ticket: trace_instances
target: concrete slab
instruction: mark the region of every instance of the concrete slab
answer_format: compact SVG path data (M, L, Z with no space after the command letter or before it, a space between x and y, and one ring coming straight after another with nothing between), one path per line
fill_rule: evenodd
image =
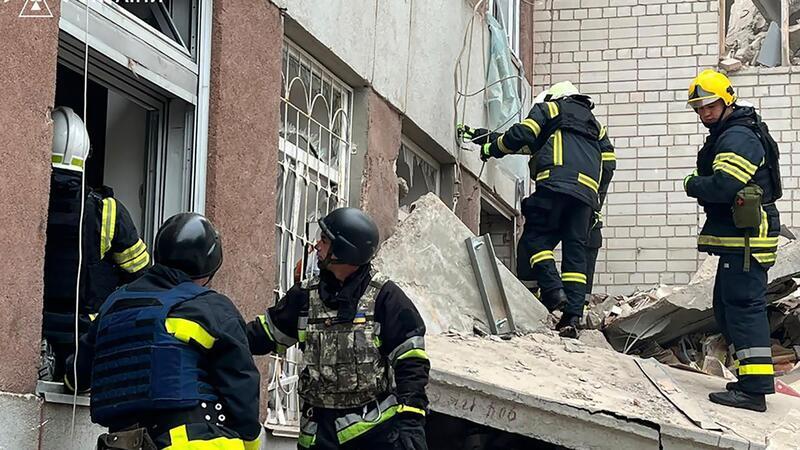
M40 434L41 400L37 397L29 394L24 395L0 392L0 440L0 450L11 450L37 448Z
M433 194L427 194L415 203L411 214L399 224L393 236L384 242L373 264L377 269L386 274L405 291L414 303L425 321L429 333L440 333L452 328L464 332L472 332L474 316L485 321L486 315L470 262L465 239L475 235ZM524 332L544 328L548 312L505 266L498 262L503 282L517 329Z
M768 397L768 412L764 414L735 410L707 402L708 393L724 389L724 379L668 368L670 374L687 394L727 431L721 433L703 430L695 426L656 389L637 366L633 357L608 350L589 347L575 341L568 342L549 332L513 338L509 341L486 339L468 335L434 335L426 337L426 347L432 363L430 393L432 409L567 447L582 449L656 449L765 448L770 434L770 443L778 448L792 448L791 433L774 433L776 429L790 430L783 419L794 410L800 411L800 399L779 395ZM581 353L574 348L585 347Z

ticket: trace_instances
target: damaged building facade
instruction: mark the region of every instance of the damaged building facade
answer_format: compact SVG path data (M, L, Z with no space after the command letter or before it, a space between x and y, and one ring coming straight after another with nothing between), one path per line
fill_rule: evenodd
M511 157L481 165L474 148L461 149L454 132L456 122L500 127L526 113L531 97L551 83L568 79L596 99L598 112L617 148L618 169L605 209L607 241L598 261L596 291L626 294L658 284L686 284L703 260L693 247L701 213L679 184L692 167L704 130L682 101L689 81L701 68L714 67L730 50L721 48L721 9L735 11L731 2L646 0L451 0L439 2L381 0L308 2L276 0L253 4L223 0L184 0L164 10L125 8L113 2L89 2L89 54L88 124L98 165L86 171L92 184L108 183L130 209L148 246L160 222L179 210L204 211L222 232L227 260L213 287L231 296L247 318L259 314L293 283L298 261L304 261L316 218L339 205L358 205L376 218L383 236L390 237L412 202L431 192L472 234L490 234L500 261L513 268L515 242L520 229L519 202L531 189L525 157ZM20 17L21 0L0 4L0 33L31 39L6 39L0 57L8 83L1 86L7 159L2 169L4 220L0 330L6 343L0 351L0 448L87 448L100 430L88 423L88 409L78 405L75 438L70 438L71 401L51 394L52 402L35 395L41 317L42 271L50 164L50 107L67 104L81 110L86 4L78 0L46 1L51 17ZM579 380L586 346L565 350L553 337L513 343L529 349L532 356L515 360L503 343L468 338L470 321L464 316L461 328L442 318L433 328L450 335L431 336L434 374L431 391L432 410L566 447L580 447L581 440L615 427L635 440L609 439L610 448L649 448L653 443L681 441L685 418L671 417L658 433L654 424L669 405L657 400L641 410L623 382L605 399L589 392L604 379ZM786 195L780 205L786 225L800 223L794 153L798 151L800 70L787 67L744 67L732 76L740 96L757 104L782 146ZM263 387L272 400L263 408L270 444L293 448L298 416L296 396L291 393L291 363L261 361ZM473 373L480 360L451 360L454 348L476 348L476 355L506 355ZM544 324L543 310L515 312L526 331ZM563 386L553 388L529 378L564 369ZM624 377L640 373L633 363L606 349ZM521 377L523 393L491 385ZM635 411L631 423L614 415L619 408ZM720 443L720 436L697 435L692 442ZM587 433L570 436L565 423L586 427ZM511 306L519 311L530 299L518 299ZM552 396L567 391L568 405ZM531 370L542 359L554 364ZM492 19L475 9L486 6ZM445 301L438 308L461 308ZM167 15L175 27L162 26ZM598 372L608 360L594 362ZM524 424L545 423L535 430Z

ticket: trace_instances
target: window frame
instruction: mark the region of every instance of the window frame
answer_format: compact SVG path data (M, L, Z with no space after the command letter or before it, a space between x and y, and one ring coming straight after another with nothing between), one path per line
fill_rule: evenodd
M499 10L502 15L499 19L506 33L510 49L515 58L518 59L520 54L520 21L521 15L520 0L506 0L508 7L506 11ZM495 8L500 6L496 0L489 0L488 7L488 13L497 18L495 12ZM510 28L508 22L510 22Z
M409 151L434 169L435 178L434 181L434 188L431 192L438 196L441 196L442 164L425 151L411 139L404 134L401 138L401 146L400 151L401 153L404 149ZM411 185L409 181L409 190L411 189ZM398 154L398 160L400 155Z

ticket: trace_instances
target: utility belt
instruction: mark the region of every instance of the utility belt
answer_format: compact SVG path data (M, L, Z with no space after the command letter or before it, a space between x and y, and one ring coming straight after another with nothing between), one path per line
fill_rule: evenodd
M146 428L133 428L128 430L105 433L99 436L97 442L97 450L158 450Z
M155 411L147 417L136 419L136 422L121 424L109 427L110 434L118 433L133 430L142 429L146 431L149 436L155 438L163 434L167 433L172 429L181 425L210 422L223 427L227 419L223 405L218 402L204 402L199 403L196 407L186 410Z
M408 407L401 405L394 394L389 394L382 400L376 399L360 407L335 410L324 408L324 414L317 414L323 408L311 407L305 408L301 423L300 435L298 442L301 447L308 448L314 446L319 421L333 419L338 442L342 445L366 433L400 413L406 411ZM418 412L415 408L413 412Z

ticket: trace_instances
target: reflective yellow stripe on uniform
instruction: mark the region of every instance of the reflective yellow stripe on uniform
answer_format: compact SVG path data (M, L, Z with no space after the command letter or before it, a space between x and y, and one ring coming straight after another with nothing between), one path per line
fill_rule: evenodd
M583 284L587 284L587 277L585 274L572 272L564 272L561 277L562 282L573 282Z
M602 161L616 161L616 157L614 152L602 152Z
M598 137L598 140L602 140L606 135L607 131L607 127L606 126L602 126Z
M103 259L110 248L114 238L116 222L116 202L114 198L109 197L102 200L101 234L100 239L100 258Z
M706 235L700 235L698 238L698 245L704 245L726 247L745 247L745 241L744 237L721 237ZM778 243L778 237L760 238L750 238L750 246L754 248L766 248L777 247Z
M558 105L554 102L547 102L546 104L548 107L549 115L551 120L552 119L559 115L559 110Z
M236 438L220 437L204 440L197 439L189 440L186 425L182 425L169 430L170 440L170 446L164 448L164 450L254 450L259 448L259 440L251 441L256 444L250 443L246 444L240 439Z
M401 404L398 408L398 413L406 412L410 412L418 414L425 416L426 414L425 410L419 408L413 407L406 405Z
M560 129L554 132L553 137L553 160L555 166L563 166L563 137Z
M417 358L427 360L429 359L425 349L424 336L412 336L397 346L394 350L389 353L388 357L389 361L393 364L400 360L411 358Z
M738 368L738 376L749 375L774 375L774 368L772 364L747 364L745 365L740 365Z
M577 178L578 182L588 187L594 191L594 192L598 192L599 188L598 182L593 179L589 176L583 173L579 173Z
M550 172L548 169L537 174L536 177L535 181L541 181L546 179L549 178L550 174Z
M167 332L175 336L177 339L187 343L193 341L199 344L206 349L212 348L216 339L209 333L198 323L188 319L178 318L166 318L165 323Z
M554 260L554 255L553 251L549 250L544 250L533 255L530 259L530 264L532 268L536 264L546 260Z
M512 153L505 145L503 141L504 135L504 134L497 139L497 143L499 148L502 152L507 154Z
M122 269L129 273L135 273L147 267L150 261L150 256L143 241L140 238L135 244L124 251L119 253L113 253L112 257L115 263Z
M731 176L741 182L747 184L751 177L747 175L744 171L737 167L733 165L726 162L717 162L713 164L713 171L721 171Z
M777 252L771 252L769 253L752 253L753 258L757 261L762 264L768 264L775 263L777 259Z
M541 131L541 128L539 124L535 121L533 119L527 118L522 121L521 124L526 127L530 129L533 134L534 134L537 138Z
M735 153L729 152L724 152L716 155L714 161L714 166L718 163L730 163L748 175L753 176L757 170L758 167L743 157Z
M761 212L761 220L759 228L759 236L760 238L764 238L768 237L768 218L766 212L765 212L762 207Z

